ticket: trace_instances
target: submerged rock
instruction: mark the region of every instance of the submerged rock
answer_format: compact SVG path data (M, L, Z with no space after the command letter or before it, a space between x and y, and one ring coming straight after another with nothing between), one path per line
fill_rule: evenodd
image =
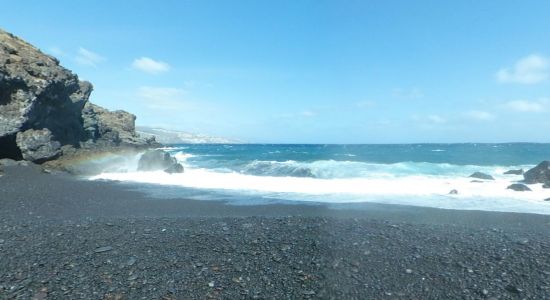
M472 174L468 177L481 179L488 180L494 180L494 178L490 175L480 172L476 172Z
M164 170L169 173L182 173L177 171L181 169L183 173L183 166L180 165L175 158L170 155L169 153L162 150L156 149L158 150L150 150L145 152L140 158L138 162L138 171L151 171Z
M449 194L454 195L458 194L458 191L455 189L454 189L450 191Z
M166 172L171 174L174 173L183 173L184 171L184 167L179 163L177 163L164 170Z
M543 161L533 168L524 173L524 182L528 184L542 183L545 184L550 185L550 161Z
M516 191L531 191L531 189L525 185L524 184L520 184L516 183L517 184L512 184L507 187L507 189L510 189Z
M505 175L522 175L524 174L524 170L522 169L519 169L515 170L509 170L503 173Z

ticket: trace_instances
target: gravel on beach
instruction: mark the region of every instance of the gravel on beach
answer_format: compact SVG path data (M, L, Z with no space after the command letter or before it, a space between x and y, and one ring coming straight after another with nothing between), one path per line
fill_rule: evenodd
M366 205L364 210L329 209L323 206L282 205L232 206L223 203L177 199L154 199L111 183L79 181L63 175L52 175L15 167L0 178L0 299L311 299L550 299L550 217L542 215L445 210L384 205Z

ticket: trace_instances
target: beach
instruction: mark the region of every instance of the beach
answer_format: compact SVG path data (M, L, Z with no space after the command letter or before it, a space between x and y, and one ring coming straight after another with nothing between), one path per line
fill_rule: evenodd
M4 167L4 175L0 177L0 252L0 298L5 299L248 299L298 299L302 298L341 299L450 299L546 299L550 293L550 239L548 235L550 219L549 215L451 210L371 203L357 204L353 207L337 207L318 204L289 204L236 206L220 202L154 198L115 182L81 180L66 174L46 174L38 167Z

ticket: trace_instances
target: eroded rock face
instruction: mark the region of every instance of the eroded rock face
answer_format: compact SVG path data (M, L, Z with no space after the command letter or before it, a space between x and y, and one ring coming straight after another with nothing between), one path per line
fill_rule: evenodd
M82 129L81 114L82 109L88 100L92 87L90 83L78 80L76 75L60 66L58 61L54 58L44 54L34 47L20 39L0 29L0 137L6 137L28 129L35 129L48 128L59 143L78 145L83 133Z
M58 157L61 153L61 144L57 141L54 140L51 131L47 128L39 130L30 129L23 132L18 132L16 136L16 143L20 150L24 159L33 162L43 162Z
M153 138L146 139L139 136L135 131L135 124L136 116L123 110L110 111L101 107L88 102L82 111L83 125L88 138L88 143L92 142L102 145L115 146L122 145L137 146L155 143Z
M57 157L58 146L69 146L73 149L123 145L145 147L156 144L153 140L141 138L135 133L135 115L122 111L111 112L88 102L93 86L88 82L79 80L75 74L59 65L59 61L15 36L0 29L0 158L25 159L36 161L43 161Z

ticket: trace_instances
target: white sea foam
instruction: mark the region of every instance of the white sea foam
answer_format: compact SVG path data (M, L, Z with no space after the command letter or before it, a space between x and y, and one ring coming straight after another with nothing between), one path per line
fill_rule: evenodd
M377 178L336 178L332 179L297 177L256 176L234 172L224 173L203 169L186 168L183 174L168 174L162 171L148 172L104 173L90 178L179 186L189 188L234 191L253 194L265 197L275 197L289 200L312 201L338 203L363 202L375 202L424 206L454 209L473 209L503 211L528 212L550 214L550 203L543 201L550 193L540 185L530 185L532 192L517 192L506 189L513 179L501 176L492 181L485 181L481 183L471 182L472 178L451 176L415 175L395 177L389 176ZM448 195L453 188L458 191L458 195Z

